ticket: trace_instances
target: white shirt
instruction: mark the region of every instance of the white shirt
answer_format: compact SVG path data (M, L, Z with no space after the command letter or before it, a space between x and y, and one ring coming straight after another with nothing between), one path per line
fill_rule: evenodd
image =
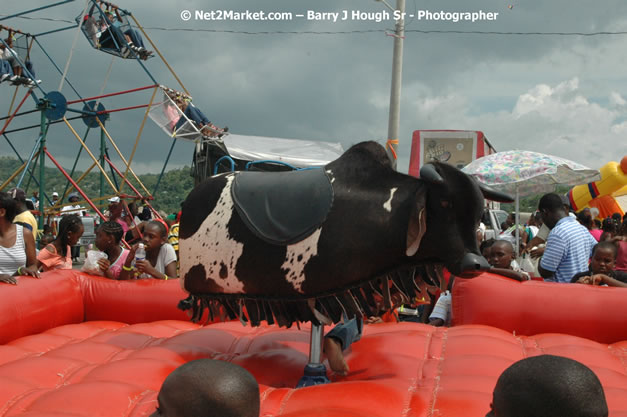
M482 222L480 222L477 231L477 233L480 233L481 239L482 240L483 240L485 235L486 229L486 227L484 223Z
M173 262L177 262L176 253L173 247L168 243L166 243L161 246L154 268L160 273L165 274L166 266ZM147 274L143 274L138 278L152 278L152 276Z
M134 216L133 220L131 224L130 228L133 228L139 225L142 221L140 220L138 216Z
M14 54L17 55L13 49L6 47L4 49L0 49L0 58L6 60L13 60L14 58ZM13 55L12 53L10 52L13 52Z
M438 318L444 320L445 326L449 326L451 321L451 303L452 299L451 292L447 290L443 293L440 296L434 307L433 311L429 317L429 320Z
M80 216L82 214L80 210L84 208L83 207L79 205L69 205L62 207L61 212L62 213L72 214L76 214Z
M5 247L0 245L0 274L5 274L12 275L21 267L26 265L27 260L25 246L25 241L23 237L23 227L16 224L16 237L15 244L11 247Z
M539 228L537 226L531 225L532 226L528 226L532 232L533 235L532 238L536 236L537 236L538 232L539 232Z

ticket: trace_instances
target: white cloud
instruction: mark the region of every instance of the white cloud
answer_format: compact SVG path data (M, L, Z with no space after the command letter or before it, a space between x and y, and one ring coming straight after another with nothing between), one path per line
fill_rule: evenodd
M599 168L610 160L618 160L627 153L627 123L619 119L624 115L615 105L625 103L618 93L611 93L608 98L609 105L604 106L592 101L582 93L578 77L553 84L539 84L520 94L511 110L484 112L474 115L468 110L472 108L472 101L463 95L457 94L424 97L413 102L413 111L420 120L425 121L426 129L433 126L463 129L482 130L498 150L525 149L556 155L579 162L592 168Z
M627 101L618 93L614 91L610 93L610 98L609 96L610 102L611 104L618 107L622 106L626 106L624 105L627 104Z

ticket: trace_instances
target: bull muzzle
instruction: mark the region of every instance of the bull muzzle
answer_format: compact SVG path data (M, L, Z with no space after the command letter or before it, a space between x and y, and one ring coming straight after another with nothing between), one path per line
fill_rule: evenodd
M472 278L476 276L489 269L490 265L484 257L480 255L474 253L468 252L464 256L459 264L459 276L463 278Z

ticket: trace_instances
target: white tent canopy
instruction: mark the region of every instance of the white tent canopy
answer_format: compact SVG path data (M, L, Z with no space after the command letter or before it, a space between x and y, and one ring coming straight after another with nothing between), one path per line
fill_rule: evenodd
M230 134L222 138L231 157L238 159L254 161L263 160L280 161L294 166L298 168L322 166L336 159L344 152L340 143L267 137Z

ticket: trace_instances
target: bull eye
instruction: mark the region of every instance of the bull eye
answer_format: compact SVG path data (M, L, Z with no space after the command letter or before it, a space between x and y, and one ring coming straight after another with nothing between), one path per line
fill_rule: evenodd
M452 203L450 201L446 200L441 200L440 205L441 203L441 207L446 208L452 208Z

